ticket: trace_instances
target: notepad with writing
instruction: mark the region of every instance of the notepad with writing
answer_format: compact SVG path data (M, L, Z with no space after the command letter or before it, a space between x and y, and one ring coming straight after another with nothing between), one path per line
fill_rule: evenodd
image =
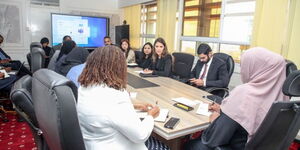
M211 114L211 112L209 110L209 105L210 104L201 102L199 105L199 106L196 113L201 115L210 116Z
M160 111L159 115L155 118L154 117L154 121L161 122L165 122L168 116L169 110L167 109L160 109ZM145 118L148 114L147 112L143 112L136 110L137 114L139 118Z

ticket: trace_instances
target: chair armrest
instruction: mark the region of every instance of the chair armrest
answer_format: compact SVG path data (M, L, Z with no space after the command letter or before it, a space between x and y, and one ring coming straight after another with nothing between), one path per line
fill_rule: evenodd
M230 150L232 149L228 146L219 146L214 149L215 150Z
M222 91L225 93L221 96L220 97L224 98L228 96L229 94L229 89L227 88L211 87L209 87L205 89L207 92L212 93L216 91Z

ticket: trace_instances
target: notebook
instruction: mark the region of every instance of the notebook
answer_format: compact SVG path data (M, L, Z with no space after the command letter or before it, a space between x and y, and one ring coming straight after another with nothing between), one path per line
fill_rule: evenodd
M169 111L168 109L160 109L159 117L158 115L155 119L154 117L154 121L159 122L165 122L168 117ZM136 112L139 118L144 118L149 114L146 112L142 112L138 110L136 110Z

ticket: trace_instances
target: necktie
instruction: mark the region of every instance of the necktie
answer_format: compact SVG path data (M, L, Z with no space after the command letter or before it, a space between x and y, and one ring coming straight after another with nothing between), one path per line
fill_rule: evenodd
M204 70L202 74L199 79L203 80L202 79L204 78L207 71L207 64L204 65Z

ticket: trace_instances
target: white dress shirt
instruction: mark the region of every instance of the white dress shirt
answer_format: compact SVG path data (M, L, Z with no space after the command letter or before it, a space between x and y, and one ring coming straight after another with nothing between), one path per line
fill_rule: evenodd
M206 81L208 72L212 62L213 57L212 57L207 64L207 69L203 79L202 79L204 83L203 87L206 87ZM205 68L205 64L204 64L199 75L199 79L201 77L203 73Z
M97 150L101 149L106 150L147 150L147 149L144 143L148 138L152 131L154 126L154 122L153 117L149 115L145 117L143 121L140 120L137 115L131 102L129 95L127 91L121 91L101 85L97 86L93 86L87 88L80 86L78 90L78 99L77 108L79 121L84 140L85 146L87 150Z

